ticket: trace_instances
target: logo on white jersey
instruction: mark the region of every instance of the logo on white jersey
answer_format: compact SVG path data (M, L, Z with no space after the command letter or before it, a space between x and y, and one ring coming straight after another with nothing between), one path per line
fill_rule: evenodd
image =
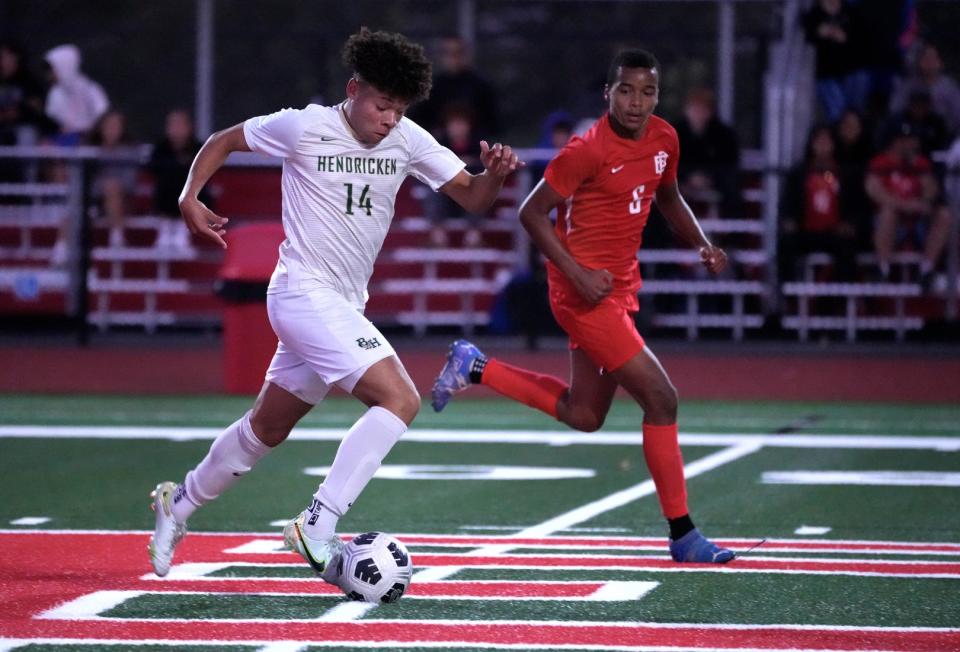
M624 164L619 165L619 166L611 168L611 174L615 174L622 170L624 168Z
M667 152L661 150L656 154L654 158L655 168L656 173L659 177L663 173L666 167L667 163L668 156Z

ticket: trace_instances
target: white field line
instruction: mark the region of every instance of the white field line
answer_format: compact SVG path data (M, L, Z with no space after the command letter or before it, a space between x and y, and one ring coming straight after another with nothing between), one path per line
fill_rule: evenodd
M11 525L39 525L51 521L51 517L44 517L26 516L9 521Z
M103 590L90 593L59 605L35 616L39 619L60 620L73 620L98 618L100 613L110 610L127 600L135 598L147 593L146 591L132 590Z
M464 525L457 528L461 530L472 531L506 531L511 532L520 531L529 526L523 525L512 526L490 525ZM561 532L567 532L582 533L586 532L591 533L621 533L631 531L627 528L611 527L598 527L596 528L586 527L580 528L566 528Z
M258 648L257 652L298 652L308 646L307 645L299 642L282 641L282 642L271 643Z
M960 427L956 436L847 435L843 434L782 434L681 433L680 445L699 446L734 446L750 442L772 447L803 448L834 448L867 449L960 451ZM555 445L638 445L642 443L642 435L636 432L583 433L567 431L477 430L413 429L404 434L403 441L442 443L513 443ZM174 427L62 426L8 425L0 427L0 438L82 438L105 439L156 439L176 441L197 440L213 440L222 430L218 428ZM344 428L296 428L290 441L339 441L345 432Z
M608 511L655 493L656 489L652 480L647 480L632 487L620 491L523 530L513 535L519 538L531 537L544 537L566 528L578 525ZM685 478L691 478L756 452L763 446L753 442L723 449L717 452L694 461L684 467ZM460 571L458 567L438 567L414 573L416 581L438 581L446 579ZM485 545L466 554L470 556L484 556L502 554L519 546L514 544Z
M256 596L276 598L304 598L308 593L286 591L213 591L179 590L172 586L160 591L126 591L106 590L96 591L67 602L40 614L36 618L47 620L95 620L101 618L100 614L126 601L146 594L172 596ZM404 596L405 600L481 601L538 602L617 602L637 600L658 586L660 581L615 581L607 582L588 596L486 595L429 595L409 594ZM349 601L341 602L315 618L293 618L273 619L282 622L312 621L325 622L347 622L361 618L379 604ZM249 619L230 619L208 618L208 622L244 622ZM324 594L325 598L338 599L338 594ZM112 622L119 619L108 618Z
M877 470L867 471L810 470L796 470L792 471L763 471L760 483L767 484L798 485L881 486L940 487L960 487L960 472L910 471Z
M917 564L937 562L905 562L890 560L833 558L811 558L751 557L752 560L769 561L791 561L850 566L850 570L843 568L833 570L807 569L745 568L741 565L707 566L672 565L648 567L617 563L589 568L593 570L615 571L628 574L639 573L646 575L665 573L700 573L794 575L830 575L918 579L957 579L957 573L897 573L855 570L856 564ZM164 579L151 574L142 575L139 580L163 583L168 581L253 582L271 580L289 583L305 583L317 581L309 577L264 577L256 576L234 577L211 577L202 575L204 564L196 564L202 568L195 570L190 568L191 564L187 563L182 574L175 574L173 569ZM464 580L450 580L440 575L450 566L419 565L419 570L416 574L418 583L434 582L471 584L475 582ZM554 564L536 563L511 563L509 569L514 570L543 570L552 571L567 570L571 567ZM223 563L223 567L277 568L302 569L302 564L273 564L246 562ZM581 560L596 560L600 555L527 555L532 557L574 561ZM503 569L502 563L478 563L469 561L455 568ZM581 581L543 580L530 580L523 583L548 584L577 584ZM500 582L516 585L515 580L482 580L484 584ZM617 556L603 557L613 562L625 558ZM430 579L436 574L440 579Z
M894 554L955 555L960 554L960 543L877 540L843 540L796 538L798 539L779 538L768 540L763 550L776 550L784 552L830 552L876 554ZM43 534L66 535L126 536L133 535L144 536L153 534L153 530L66 530L56 529L0 528L0 535L32 535ZM279 532L228 531L220 532L210 531L191 531L189 537L271 537L280 542ZM455 534L433 534L408 532L394 534L399 538L430 537L441 536L446 539L462 539L463 543L451 543L447 545L464 547L474 545L477 535ZM663 537L621 537L616 538L635 542L638 549L662 549ZM849 550L832 547L839 544L854 546L868 545L879 546L913 546L910 550L870 549L858 548ZM606 540L610 537L584 536L563 536L564 539L589 541ZM935 551L928 548L948 546L951 551ZM824 549L807 548L808 544L822 544ZM791 548L789 544L803 544L803 549ZM719 540L733 540L735 537L725 537ZM243 565L240 561L230 565ZM505 538L508 542L514 535Z
M347 622L361 619L372 610L378 606L377 604L357 601L347 601L327 610L317 620L317 622Z

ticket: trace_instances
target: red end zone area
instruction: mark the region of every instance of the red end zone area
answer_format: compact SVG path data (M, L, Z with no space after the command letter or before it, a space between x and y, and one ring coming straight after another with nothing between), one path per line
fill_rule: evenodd
M165 580L153 577L146 558L147 533L9 532L0 533L0 596L5 607L0 613L0 637L14 641L99 642L265 643L282 641L387 647L402 644L432 646L446 644L463 647L552 646L599 649L763 649L940 651L960 648L960 629L699 623L677 623L483 620L481 608L472 620L385 619L374 610L356 621L349 617L316 619L250 618L209 619L173 618L120 618L102 614L126 600L145 595L202 593L212 596L240 595L281 596L312 594L328 600L337 590L317 580L301 578L255 578L215 576L210 573L232 565L296 565L299 557L281 550L279 538L248 534L191 534L178 549L177 565ZM555 549L556 553L471 555L460 553L414 553L417 569L442 566L469 568L525 567L530 568L648 568L653 572L818 573L906 575L960 579L960 544L915 544L888 542L768 542L770 551L791 553L781 558L747 557L724 567L681 567L658 555L609 554L626 546L641 551L659 549L663 542L638 538L611 539L556 537L532 540L492 537L403 535L408 545L480 546L495 543L515 547L534 544ZM572 600L607 599L611 589L602 581L553 582L419 581L415 577L405 600ZM948 555L948 561L902 561L804 557L812 552L868 553L896 552ZM597 549L595 555L567 554L587 547ZM723 544L740 547L746 541L728 541Z

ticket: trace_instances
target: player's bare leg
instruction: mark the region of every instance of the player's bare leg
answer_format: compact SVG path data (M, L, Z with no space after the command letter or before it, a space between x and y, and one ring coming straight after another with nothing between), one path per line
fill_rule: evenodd
M570 387L557 401L557 419L574 429L587 432L597 431L602 426L609 411L618 385L614 376L602 372L581 349L573 349L570 353Z
M283 442L289 435L293 428L313 407L288 391L271 382L265 382L255 402L251 415L251 425L256 436L267 446L274 447Z
M665 371L649 348L645 348L612 374L643 409L644 456L655 485L662 510L670 526L670 553L676 561L687 562L724 563L734 558L733 552L712 543L701 534L689 517L682 457L678 442L677 415L677 393Z
M217 498L250 470L273 447L285 440L294 426L312 407L285 390L269 382L265 382L252 410L228 427L216 438L207 454L195 468L188 472L183 483L161 482L151 495L153 502L151 506L156 513L155 531L148 546L151 562L157 575L164 576L169 572L176 546L186 533L188 519L198 507Z
M285 527L284 538L288 547L300 553L327 582L336 583L338 578L337 562L344 545L335 532L338 520L352 505L378 469L382 460L414 419L420 407L420 398L412 381L397 357L392 355L371 365L352 389L352 394L370 408L353 426L341 442L330 470L313 498L312 504Z

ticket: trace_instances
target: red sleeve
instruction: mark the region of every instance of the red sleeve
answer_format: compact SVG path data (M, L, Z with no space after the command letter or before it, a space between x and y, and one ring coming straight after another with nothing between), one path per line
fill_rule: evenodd
M579 137L574 137L549 163L544 173L544 179L556 192L565 198L570 197L582 183L595 174L595 157L591 155L591 149L586 141Z

